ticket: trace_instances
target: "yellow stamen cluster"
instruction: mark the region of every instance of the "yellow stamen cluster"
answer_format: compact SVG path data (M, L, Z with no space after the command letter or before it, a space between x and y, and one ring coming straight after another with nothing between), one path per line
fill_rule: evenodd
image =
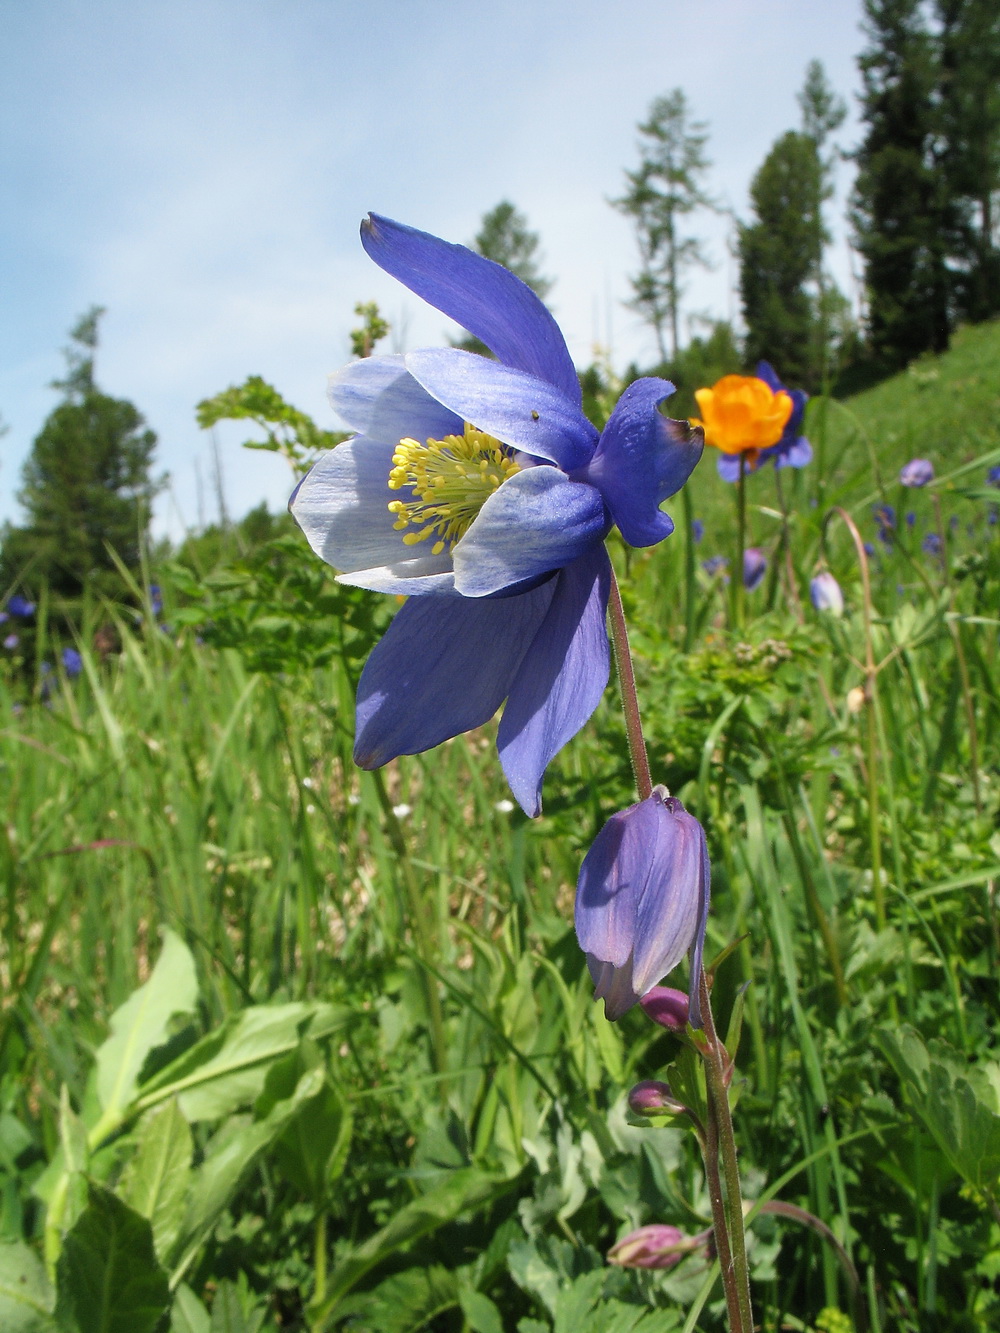
M402 538L408 546L433 538L432 554L437 555L454 546L475 519L486 499L505 481L521 469L498 440L466 423L463 435L450 435L441 440L429 439L423 444L412 438L399 440L387 484L392 491L410 487L415 497L412 501L392 500L387 506L397 516L394 528L400 531L412 526L416 529Z

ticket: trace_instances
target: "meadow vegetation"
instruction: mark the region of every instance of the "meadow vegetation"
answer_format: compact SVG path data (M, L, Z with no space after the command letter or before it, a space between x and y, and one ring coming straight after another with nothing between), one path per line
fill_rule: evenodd
M638 1079L688 1077L678 1041L635 1009L616 1025L605 1022L572 930L572 898L581 858L608 816L635 798L614 694L550 768L543 816L529 822L509 800L487 728L370 774L352 766L354 684L396 603L341 585L280 522L217 562L196 546L144 572L120 603L89 595L74 632L39 600L0 676L0 1319L2 1329L206 1333L349 1328L362 1333L687 1333L724 1327L718 1266L703 1244L667 1270L608 1265L606 1253L632 1227L659 1221L696 1235L712 1220L697 1145L683 1124L635 1124L624 1097ZM725 567L703 562L733 555L732 493L707 456L672 507L678 532L648 553L611 544L626 600L654 771L706 826L713 865L707 959L715 958L715 1013L736 1054L736 1113L758 1319L765 1330L974 1330L1000 1319L1000 1062L997 1057L1000 843L1000 492L986 477L1000 462L1000 324L961 330L950 349L845 402L814 398L807 420L814 465L749 477L750 539L770 560L739 630L728 628ZM812 608L808 583L825 566L845 591L842 618ZM919 491L898 486L899 467L916 455L933 461L937 480Z

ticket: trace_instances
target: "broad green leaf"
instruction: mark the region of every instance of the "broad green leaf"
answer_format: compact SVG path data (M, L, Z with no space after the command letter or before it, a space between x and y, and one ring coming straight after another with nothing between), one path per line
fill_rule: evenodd
M193 1148L192 1132L174 1100L144 1116L137 1131L135 1151L124 1172L118 1191L121 1198L138 1213L151 1221L156 1252L162 1261L170 1252L178 1236L186 1214L188 1188L191 1183L191 1164Z
M402 1246L434 1232L463 1214L489 1205L515 1186L517 1177L500 1177L472 1167L455 1170L444 1182L400 1209L392 1220L352 1252L347 1254L333 1269L328 1280L327 1296L315 1313L322 1319L329 1319L342 1297L366 1274L388 1256L397 1253Z
M166 1042L171 1034L171 1024L174 1017L191 1015L197 1002L197 980L192 955L181 939L169 929L164 929L161 953L148 980L133 993L111 1018L111 1034L97 1051L96 1060L98 1097L104 1114L101 1121L113 1127L134 1098L143 1064L151 1051Z
M225 1124L209 1143L202 1163L194 1174L185 1221L179 1246L180 1254L172 1274L174 1282L184 1273L234 1193L245 1173L251 1169L257 1158L285 1128L304 1100L316 1095L324 1076L322 1069L313 1069L304 1074L292 1097L277 1103L263 1120L255 1122L248 1117L235 1117Z
M495 1303L483 1293L463 1286L459 1291L459 1302L466 1321L473 1333L504 1333L501 1315Z
M324 1037L348 1020L350 1011L323 1004L291 1003L280 1005L261 1005L244 1009L200 1041L143 1086L139 1106L149 1106L176 1095L185 1118L191 1123L206 1119L220 1119L256 1101L262 1090L271 1064L296 1048L306 1031L313 1037Z
M65 1238L58 1266L58 1313L65 1323L66 1315L74 1318L80 1333L152 1333L170 1304L167 1276L156 1260L151 1225L108 1190L91 1184L88 1194L88 1205Z
M339 1176L345 1163L352 1132L352 1117L349 1107L325 1078L316 1095L303 1102L291 1122L274 1144L274 1153L279 1170L299 1191L318 1206L322 1203L329 1187Z
M42 1262L30 1248L21 1241L0 1242L0 1328L5 1333L55 1333L57 1326L52 1315L55 1299Z
M79 1117L74 1113L70 1104L68 1089L64 1083L61 1089L60 1100L59 1131L63 1157L64 1169L67 1173L86 1172L89 1161L87 1131Z
M171 1314L170 1333L211 1333L210 1315L190 1287L182 1283L175 1293Z
M447 1311L456 1307L459 1301L455 1275L439 1265L410 1267L383 1280L372 1291L357 1295L344 1304L339 1313L343 1316L349 1314L349 1326L358 1329L360 1333L416 1333L434 1326L434 1321Z
M953 1169L969 1184L979 1189L993 1189L1000 1177L1000 1118L994 1070L986 1070L968 1064L963 1055L941 1040L935 1040L926 1045L914 1028L904 1026L896 1031L885 1029L878 1033L879 1044L909 1092L913 1108L925 1124Z

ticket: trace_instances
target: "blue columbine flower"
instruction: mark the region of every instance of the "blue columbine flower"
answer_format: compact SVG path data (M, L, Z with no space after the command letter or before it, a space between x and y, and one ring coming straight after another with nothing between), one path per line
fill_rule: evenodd
M68 677L72 679L76 677L81 673L83 664L81 656L77 649L67 646L62 649L61 658L64 669Z
M934 477L934 470L933 465L928 459L916 458L904 465L899 474L899 482L903 487L912 488L922 488L931 482Z
M792 400L793 408L780 438L776 444L760 450L748 471L756 471L767 462L773 460L775 468L790 467L801 468L811 463L813 455L810 442L801 432L808 395L804 391L788 389L783 385L773 368L766 360L758 363L755 373L756 377L768 385L773 393L786 392ZM716 464L721 479L730 482L738 482L740 473L740 456L736 454L720 454Z
M755 590L763 579L767 569L767 560L761 548L751 547L745 549L743 555L743 579L744 587L749 591Z
M501 762L514 794L530 816L539 813L545 765L591 716L608 681L609 649L605 620L611 571L603 540L614 523L632 546L654 545L674 529L659 504L683 485L702 453L701 433L666 419L657 407L674 389L665 379L643 378L626 388L602 434L582 415L580 384L561 331L536 294L506 269L461 247L373 214L362 225L362 243L373 261L490 347L496 360L450 347L354 361L332 378L330 396L337 413L359 433L324 456L297 487L289 506L313 547L348 584L408 597L364 668L358 687L355 761L370 770L401 754L421 752L489 720L507 699L497 739Z
M595 998L604 999L606 1016L614 1022L653 988L690 951L692 976L689 1022L695 1027L701 1027L698 985L709 902L709 864L704 829L680 802L657 787L649 797L610 817L583 861L578 883L575 908L576 933L595 984Z

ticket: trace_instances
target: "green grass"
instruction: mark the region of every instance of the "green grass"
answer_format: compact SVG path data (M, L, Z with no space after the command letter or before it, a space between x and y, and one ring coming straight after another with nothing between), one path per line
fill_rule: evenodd
M195 1180L230 1135L258 1133L261 1148L178 1269L173 1328L200 1327L210 1301L264 1327L462 1333L681 1329L709 1270L699 1255L659 1274L608 1269L602 1255L631 1225L662 1220L694 1233L707 1224L708 1202L695 1143L682 1127L640 1130L624 1123L622 1093L677 1058L676 1042L635 1011L614 1027L601 1018L570 924L577 866L604 819L634 798L615 693L550 769L539 821L510 810L489 727L371 775L352 768L353 679L379 627L309 564L288 571L289 547L266 588L259 568L210 593L234 648L199 643L192 622L170 636L119 616L120 651L102 660L90 644L101 610L88 611L81 678L54 673L45 699L8 671L0 706L0 1239L58 1254L63 1232L114 1213L81 1193L84 1173L128 1199L148 1112L132 1111L77 1175L54 1227L52 1182L72 1155L75 1117L95 1128L94 1060L114 1011L150 973L167 927L189 948L198 974L198 1002L169 1048L151 1047L137 1086L150 1089L196 1036L253 1007L331 1002L339 1018L261 1071L215 1118L192 1119ZM991 1148L1000 1122L986 1083L963 1083L963 1067L996 1071L1000 761L1000 528L987 523L983 460L1000 448L1000 325L962 331L951 353L842 404L813 404L809 430L823 462L789 480L789 563L772 472L749 479L751 539L767 547L772 564L739 632L728 629L726 589L699 569L688 584L684 529L653 552L615 552L630 620L653 769L707 826L714 871L708 956L744 937L717 975L715 1001L722 1029L742 1003L737 1130L748 1199L761 1201L770 1188L832 1229L859 1275L861 1328L967 1330L996 1320L1000 1254ZM852 1292L834 1248L808 1228L764 1212L753 1225L751 1251L758 1316L765 1328L845 1328ZM692 481L693 509L709 526L697 558L732 547L732 496L707 459ZM822 528L830 503L844 504L874 544L872 622L866 631L859 563L842 527ZM849 613L839 622L811 611L807 581L824 558L845 585ZM975 460L958 482L899 495L895 475L910 456L930 457L941 476ZM916 513L890 548L874 540L873 496ZM324 637L340 645L329 662L258 672L284 637L311 664ZM309 1187L308 1161L332 1116L348 1135ZM330 1103L279 1100L318 1068ZM872 704L851 710L870 646L876 667ZM165 588L167 618L181 624L191 581ZM722 1328L717 1286L690 1328ZM904 1024L932 1042L923 1074ZM945 560L921 551L924 536L943 532ZM61 1280L72 1290L72 1241Z

